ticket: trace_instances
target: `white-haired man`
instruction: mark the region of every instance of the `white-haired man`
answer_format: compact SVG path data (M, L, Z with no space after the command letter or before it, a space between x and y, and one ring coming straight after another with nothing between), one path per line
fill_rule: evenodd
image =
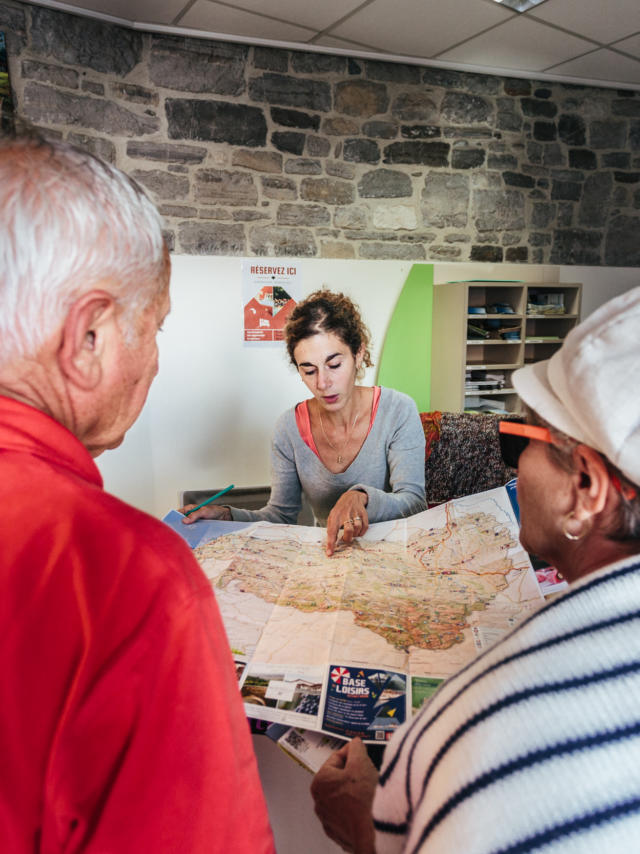
M0 660L0 839L6 852L234 852L273 852L273 842L227 642L210 586L186 546L168 527L106 493L92 457L119 444L139 413L157 369L156 335L169 309L169 260L157 211L137 185L117 169L68 144L24 138L0 146Z

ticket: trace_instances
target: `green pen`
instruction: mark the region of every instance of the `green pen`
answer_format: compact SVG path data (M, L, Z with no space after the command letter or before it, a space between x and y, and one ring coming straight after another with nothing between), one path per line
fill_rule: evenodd
M187 516L225 494L234 488L234 484L231 484L190 510L183 515Z

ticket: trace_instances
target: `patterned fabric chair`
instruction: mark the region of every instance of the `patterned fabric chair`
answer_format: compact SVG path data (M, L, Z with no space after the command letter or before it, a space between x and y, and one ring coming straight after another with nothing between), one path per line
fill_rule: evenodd
M490 414L460 413L432 411L420 414L426 439L425 466L426 496L429 507L450 500L501 486L516 475L515 469L505 466L502 460L498 435L498 422L506 417ZM523 420L519 415L508 416L514 420Z

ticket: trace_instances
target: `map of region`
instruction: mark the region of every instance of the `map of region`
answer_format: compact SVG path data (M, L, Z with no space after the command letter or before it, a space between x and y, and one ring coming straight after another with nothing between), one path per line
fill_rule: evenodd
M518 543L518 528L506 491L502 488L450 502L409 518L372 525L366 535L328 558L324 552L324 529L258 523L242 531L218 538L196 549L194 553L213 584L231 646L240 668L247 662L245 702L296 708L294 700L312 692L321 695L329 666L377 668L411 677L446 677L457 671L488 643L501 636L543 600L527 555Z

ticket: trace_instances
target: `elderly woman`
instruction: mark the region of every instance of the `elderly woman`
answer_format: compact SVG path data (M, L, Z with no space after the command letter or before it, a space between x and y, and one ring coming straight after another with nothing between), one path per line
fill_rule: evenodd
M636 390L640 371L640 287L608 302L568 335L561 349L548 361L527 366L514 374L514 384L529 411L528 425L503 427L504 453L508 462L517 464L522 544L554 565L570 583L569 590L532 615L515 630L446 683L416 717L397 732L387 748L379 779L360 742L354 742L335 753L315 777L312 789L326 831L347 849L365 854L407 851L436 854L540 851L567 854L630 854L640 849L640 398Z
M369 333L355 304L343 294L320 289L296 306L284 330L289 357L312 396L283 414L276 423L271 452L272 480L270 502L259 511L209 505L196 511L184 520L188 523L200 518L273 522L295 524L301 507L301 492L305 494L318 523L327 527L327 554L333 553L340 531L346 544L366 531L369 523L412 515L425 509L424 466L424 434L414 401L393 389L357 385L365 366L372 366L369 348Z

